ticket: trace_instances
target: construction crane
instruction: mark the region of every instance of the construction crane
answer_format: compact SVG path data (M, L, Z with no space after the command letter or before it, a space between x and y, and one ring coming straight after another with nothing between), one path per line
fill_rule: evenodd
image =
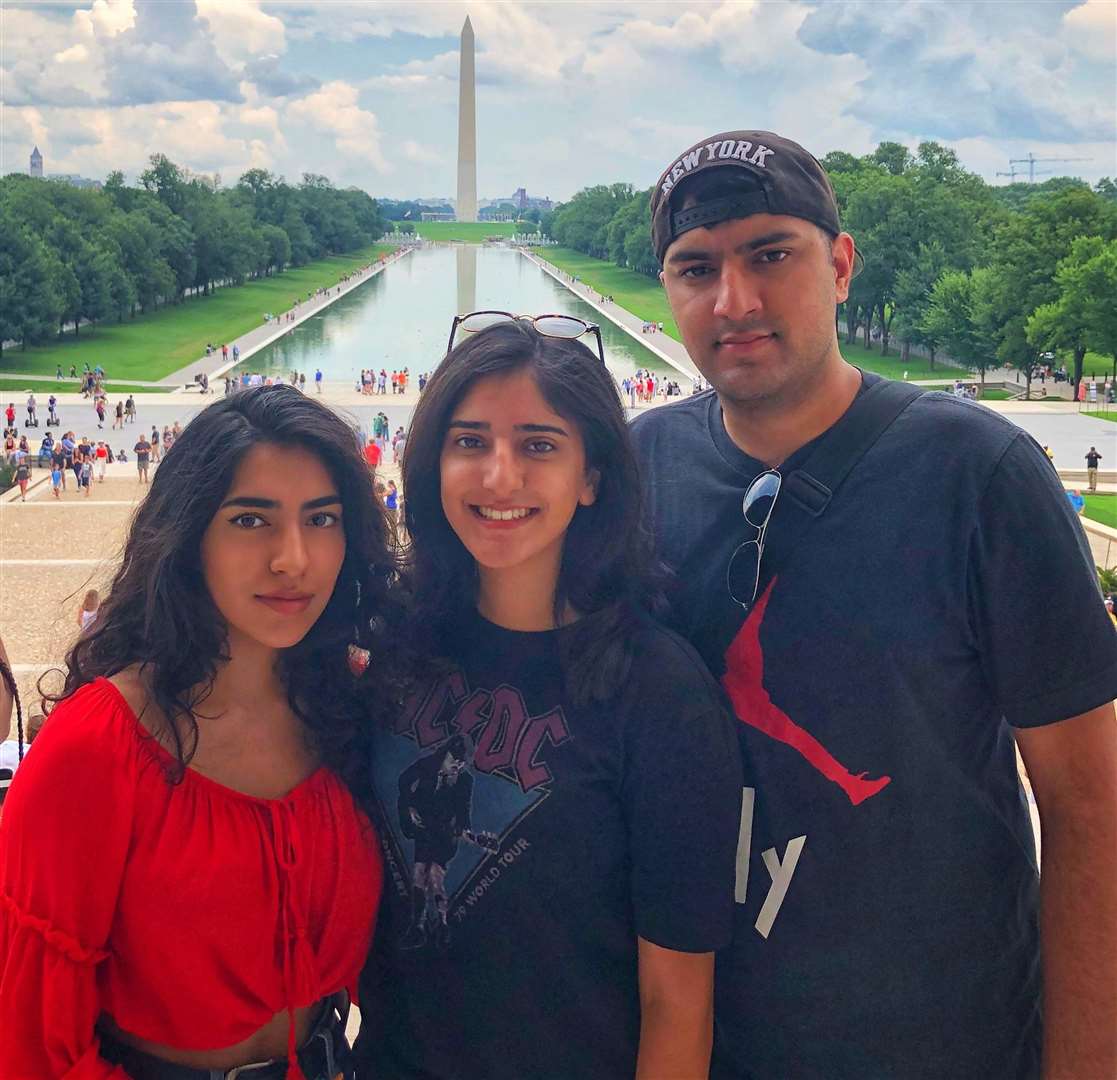
M1027 157L1018 159L1010 159L1009 164L1011 172L1007 173L998 173L998 175L1009 175L1014 182L1017 172L1025 171L1024 169L1016 170L1017 165L1027 166L1028 182L1033 183L1037 175L1050 175L1053 171L1041 171L1037 173L1035 167L1036 163L1061 163L1084 162L1092 160L1091 158L1060 158L1056 157L1038 158L1030 152Z

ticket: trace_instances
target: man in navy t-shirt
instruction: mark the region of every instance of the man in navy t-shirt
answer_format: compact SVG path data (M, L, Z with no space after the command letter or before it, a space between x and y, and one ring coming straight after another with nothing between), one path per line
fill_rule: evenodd
M858 266L854 242L840 227L833 191L821 166L804 148L766 131L713 135L673 158L652 193L652 232L665 290L688 353L712 390L642 415L632 425L645 467L651 519L662 555L677 574L672 619L721 680L739 721L746 775L738 846L735 943L718 958L714 1076L768 1080L1029 1080L1040 1077L1099 1080L1117 1075L1117 647L1080 525L1043 453L1027 434L980 405L938 393L922 394L864 451L824 508L791 542L779 523L795 513L791 477L817 447L856 429L849 408L882 380L847 364L838 348L835 313ZM1016 749L1026 764L1042 824L1042 884Z

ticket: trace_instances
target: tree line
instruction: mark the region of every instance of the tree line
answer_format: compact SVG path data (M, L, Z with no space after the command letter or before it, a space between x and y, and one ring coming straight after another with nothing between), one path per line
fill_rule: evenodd
M951 148L928 140L913 153L900 143L882 142L873 153L859 157L837 150L821 159L833 183L843 225L854 237L866 263L838 314L848 344L858 340L886 355L897 340L904 359L917 346L932 360L942 353L980 373L999 365L1021 369L1028 380L1048 352L1066 354L1077 386L1088 350L1107 356L1117 375L1117 183L1107 177L1092 187L1071 177L994 187L962 167ZM559 243L653 277L661 269L650 243L649 190L637 191L628 183L589 186L542 218L541 229Z
M112 172L101 190L76 188L61 180L46 180L13 173L0 180L0 342L41 343L71 327L75 335L81 327L112 319L120 321L196 294L209 294L219 284L240 284L327 255L354 251L382 237L386 226L375 201L363 190L335 188L326 177L307 173L296 186L260 168L247 171L232 188L222 188L219 178L193 174L157 153L135 187L126 185L122 172Z

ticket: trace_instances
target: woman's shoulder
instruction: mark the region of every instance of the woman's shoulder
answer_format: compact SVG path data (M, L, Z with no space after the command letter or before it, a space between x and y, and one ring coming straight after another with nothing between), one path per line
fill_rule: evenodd
M59 762L72 762L79 765L118 759L122 751L136 743L136 720L132 704L116 685L119 675L112 679L98 678L83 685L53 708L34 744L35 749L44 759L48 754Z
M692 701L697 694L710 699L711 707L720 707L720 688L697 652L689 642L644 612L638 616L633 639L633 665L629 679L643 691L642 696L661 695L668 701L683 695Z

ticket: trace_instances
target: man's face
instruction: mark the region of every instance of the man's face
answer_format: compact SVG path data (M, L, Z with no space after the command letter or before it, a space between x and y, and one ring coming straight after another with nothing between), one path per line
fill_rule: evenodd
M837 355L835 308L847 295L853 259L853 241L846 233L833 240L813 223L791 216L758 214L686 232L667 248L661 279L688 352L705 379L728 401L745 404L778 398L801 385Z

